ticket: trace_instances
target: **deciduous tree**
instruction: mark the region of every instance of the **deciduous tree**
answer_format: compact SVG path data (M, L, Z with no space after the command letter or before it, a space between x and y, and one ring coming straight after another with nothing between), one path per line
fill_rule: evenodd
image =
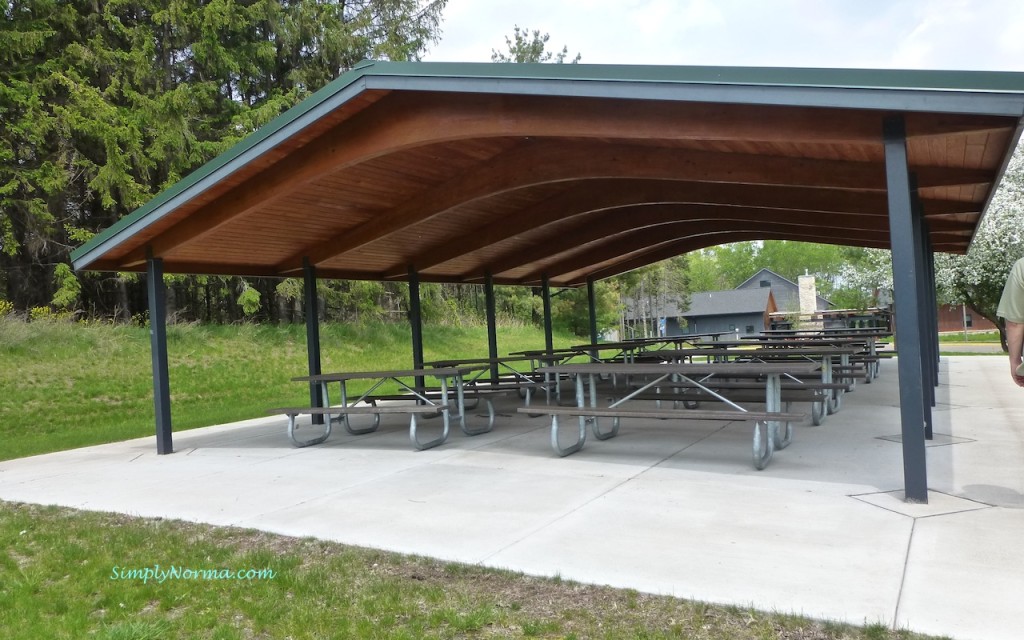
M1019 146L1012 158L967 254L963 256L945 255L937 257L936 276L940 288L949 292L946 297L962 301L999 327L1003 350L1007 349L1005 328L996 316L996 311L1007 276L1014 262L1024 256L1024 173L1024 146Z

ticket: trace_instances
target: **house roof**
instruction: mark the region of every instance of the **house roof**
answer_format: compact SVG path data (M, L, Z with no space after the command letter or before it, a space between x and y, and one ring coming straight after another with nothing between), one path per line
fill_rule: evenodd
M753 275L738 286L737 288L740 288L749 283L755 280L760 280L762 275L767 273L791 285L794 289L799 290L799 284L767 268L762 268ZM833 303L816 293L816 298L819 302L829 306L834 306Z
M760 288L756 289L740 289L692 293L690 297L688 310L679 312L680 316L688 318L694 317L763 313L771 311L769 303L772 296L770 288Z
M539 65L364 62L179 182L72 253L75 269L142 271L148 254L162 259L165 272L274 276L297 276L308 262L321 276L380 280L405 279L412 268L426 281L480 282L490 274L497 283L574 285L620 273L695 249L739 240L784 239L889 247L883 128L893 115L902 117L908 157L936 251L965 252L1019 137L1024 109L1024 73L589 65Z
M762 274L770 274L775 277L791 284L795 287L798 287L797 283L767 268L762 268L740 284L737 288L742 287L755 280L760 280Z

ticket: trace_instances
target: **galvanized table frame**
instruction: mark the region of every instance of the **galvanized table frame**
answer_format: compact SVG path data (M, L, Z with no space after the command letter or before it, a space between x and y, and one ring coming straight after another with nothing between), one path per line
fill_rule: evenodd
M578 408L598 408L597 378L603 374L651 375L654 379L610 404L607 408L612 409L667 381L684 381L719 399L738 411L748 413L747 409L719 394L705 384L717 376L735 377L739 374L748 377L754 371L765 379L765 407L767 412L781 412L781 376L817 371L819 364L790 367L765 363L751 370L749 364L735 365L731 363L645 365L621 363L602 363L604 364L565 365L541 368L556 374L569 374L575 378L576 400ZM783 425L776 421L759 421L754 425L752 442L753 460L756 468L764 469L770 461L775 449L783 449L792 442L793 430L791 421ZM600 418L593 416L578 416L578 430L575 442L563 447L558 436L560 426L557 414L552 414L550 438L552 449L562 458L578 451L585 445L588 424L598 440L606 440L618 434L620 423L619 418L611 418L611 428L601 430Z

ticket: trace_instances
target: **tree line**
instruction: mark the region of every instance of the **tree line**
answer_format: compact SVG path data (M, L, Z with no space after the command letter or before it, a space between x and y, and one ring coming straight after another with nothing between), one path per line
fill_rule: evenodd
M0 0L0 310L54 312L144 322L147 306L143 278L129 273L74 273L69 266L69 252L364 59L417 60L439 37L444 0ZM820 295L845 308L870 306L873 291L892 284L887 251L774 241L737 243L696 252L598 283L598 325L604 329L622 326L625 302L643 299L649 309L684 306L689 292L734 288L764 266L794 281L802 273L816 274ZM939 285L944 301L966 301L991 320L1008 265L1023 253L1021 196L1024 167L1017 156L968 258L939 257ZM228 323L241 321L294 322L302 319L302 285L296 280L206 276L168 277L168 307L176 320ZM318 311L324 319L352 322L402 320L408 308L408 287L401 283L322 281ZM426 320L444 322L478 321L484 314L483 288L475 285L425 284L420 291ZM546 51L549 35L516 26L503 51L491 50L494 62L578 62L581 55ZM541 302L537 289L496 287L498 314L511 322L541 322ZM552 304L556 324L584 336L590 331L586 290L556 291Z
M96 316L134 317L145 310L144 284L132 274L72 274L67 260L71 250L364 59L415 60L438 38L443 0L9 0L0 3L0 293L17 310L48 306ZM280 282L196 277L175 279L170 288L180 312L198 320L236 320L249 315L288 318L291 284L276 292Z

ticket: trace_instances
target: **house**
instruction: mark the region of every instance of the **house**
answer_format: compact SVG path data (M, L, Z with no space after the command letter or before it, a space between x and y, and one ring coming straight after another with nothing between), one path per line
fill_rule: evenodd
M737 287L738 290L749 290L761 288L767 288L771 290L778 308L778 312L785 313L796 313L801 311L799 285L767 268L763 268L757 272ZM816 310L823 311L833 307L832 303L820 296L815 295Z
M741 335L755 334L778 326L800 312L800 285L766 268L762 268L735 289L694 293L690 297L687 311L681 311L678 304L661 299L658 305L643 306L638 300L627 300L623 324L632 328L632 333L640 334L640 327L656 320L658 324L657 333L661 335L677 335L725 331L736 331ZM813 276L802 277L809 310L813 299L815 311L826 311L835 305L815 293ZM646 313L641 313L640 308L646 309ZM769 318L773 313L776 319Z
M995 331L999 328L971 307L959 304L951 305L939 305L938 312L938 318L939 332L986 331Z
M769 327L769 314L778 311L771 287L742 290L742 289L693 293L690 297L688 311L675 311L676 317L666 317L666 335L673 335L727 331L736 331L740 336L757 334ZM686 328L680 328L679 316L686 321Z

